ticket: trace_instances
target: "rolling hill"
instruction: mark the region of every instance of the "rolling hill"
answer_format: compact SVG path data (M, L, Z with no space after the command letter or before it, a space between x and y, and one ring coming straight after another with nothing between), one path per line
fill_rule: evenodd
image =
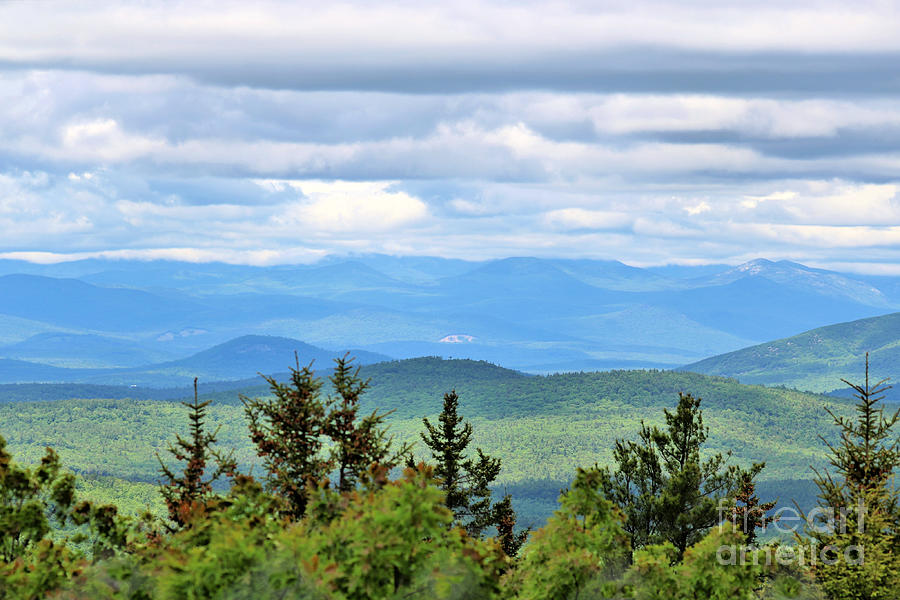
M889 376L896 380L900 374L900 312L887 315L852 321L814 329L800 334L713 357L687 365L682 369L700 373L733 377L744 383L785 386L817 392L827 392L841 388L840 378L856 382L864 378L864 354L869 351L871 373L875 381Z
M422 358L363 366L363 375L371 378L371 387L363 397L363 410L395 411L387 417L397 440L416 441L422 428L421 418L439 413L443 393L455 388L460 396L461 413L475 425L475 444L503 460L502 485L510 487L538 520L555 508L556 491L567 484L578 466L608 463L615 438L635 436L641 422L661 424L664 409L674 406L681 390L703 397L704 423L710 427L710 448L734 451L733 460L743 464L760 460L768 461L763 476L768 493L785 501L809 492L809 465L822 466L825 460L818 434L831 436L833 428L822 407L827 405L840 414L848 414L852 407L842 399L787 390L742 385L730 379L670 371L621 371L532 376L477 361ZM82 473L140 482L153 482L159 471L154 452L162 452L175 433L188 426L184 409L176 402L99 398L33 402L0 403L0 433L8 439L12 452L26 460L37 460L47 444L57 448L66 464ZM208 422L211 427L220 426L220 445L233 448L245 468L257 462L249 441L238 395L260 396L269 392L264 384L208 393L209 386L201 382L201 397L212 400Z

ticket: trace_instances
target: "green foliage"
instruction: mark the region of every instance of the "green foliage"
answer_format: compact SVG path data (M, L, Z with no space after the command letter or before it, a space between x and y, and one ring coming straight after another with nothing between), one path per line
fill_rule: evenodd
M138 537L143 537L142 523L123 520L114 505L95 505L87 501L77 501L75 476L63 470L56 453L48 447L40 464L33 468L17 465L5 448L5 440L0 435L0 598L40 598L78 576L90 560L97 561L113 556L118 552L133 550Z
M744 541L744 535L740 530L726 527L714 529L695 544L685 550L683 560L679 560L679 550L669 542L659 545L650 546L635 553L633 565L625 578L630 597L640 600L748 600L756 597L754 591L758 586L765 567L754 564L752 560L730 564L720 559L727 554L722 549L738 548Z
M465 586L474 597L487 595L496 585L500 572L507 564L501 549L491 542L481 542L466 535L462 530L449 527L454 517L444 505L444 494L430 483L431 470L423 466L417 470L407 469L403 478L383 487L352 492L341 500L343 509L337 517L326 522L308 521L291 533L295 553L305 546L310 554L319 558L312 574L343 598L358 599L416 596L437 598L459 593L458 586Z
M499 503L493 504L491 485L499 475L501 468L501 460L488 456L480 448L476 448L477 459L469 458L466 451L473 437L473 427L458 414L458 396L455 391L444 394L443 409L438 418L440 426L435 426L425 417L423 421L426 431L421 433L421 438L436 462L435 473L446 496L445 504L453 512L455 525L464 527L471 537L480 537L488 527L497 527L504 550L513 557L527 538L528 532L515 533L516 517L508 495Z
M751 481L763 467L762 463L754 464L747 472L725 462L729 454L715 453L701 459L701 449L708 437L708 429L704 425L700 406L701 400L689 394L681 394L675 411L664 410L666 430L642 425L638 442L617 440L614 455L616 462L615 470L608 467L599 470L601 486L605 494L625 512L627 530L633 548L638 549L648 544L666 541L674 547L676 560L680 560L688 546L695 544L725 516L720 512L726 503L733 504L733 500L745 480Z
M376 464L389 469L401 463L411 450L405 443L396 453L391 451L393 438L389 437L383 424L384 416L375 412L359 420L359 398L368 385L351 366L349 357L335 359L336 365L331 381L339 399L321 400L320 393L322 382L315 375L310 366L291 368L291 384L283 384L271 377L266 377L274 398L242 398L251 438L264 462L271 490L285 500L288 514L297 520L306 510L308 489L324 482L335 468L338 474L338 487L343 491L351 490L370 466ZM330 454L326 455L325 448L330 445Z
M17 465L7 451L5 439L0 436L0 560L11 561L23 555L26 549L44 539L50 532L50 518L56 518L61 526L71 517L70 509L75 505L75 478L72 474L62 471L58 455L48 447L39 465L33 468Z
M895 472L900 466L900 440L891 430L900 418L900 410L887 417L880 403L886 388L884 379L872 386L869 382L869 368L867 355L865 380L861 386L844 381L854 390L857 399L855 420L830 413L840 432L840 443L827 444L834 473L816 471L816 483L819 488L820 508L806 533L823 548L825 558L815 568L815 574L826 594L832 599L897 599L900 595L896 582L900 567L900 495L894 481Z
M190 528L181 530L128 557L120 557L86 568L84 573L74 575L62 587L75 597L213 600L297 598L317 599L458 598L490 598L497 592L501 571L510 565L497 545L469 538L462 530L447 527L453 517L443 504L443 493L432 484L429 469L407 470L402 479L347 493L321 486L310 493L310 516L296 522L277 517L280 500L268 494L250 478L238 477L236 487Z
M177 475L159 459L162 473L166 480L160 491L166 503L170 519L179 527L185 526L200 507L206 504L213 493L213 484L223 476L233 477L238 468L231 454L224 455L213 447L218 431L208 432L205 427L206 408L211 401L199 402L197 390L197 379L194 379L194 399L192 403L182 402L189 410L189 416L191 437L187 440L180 435L176 435L176 443L169 446L169 451L176 459L185 463L182 475ZM208 474L207 463L213 459L217 467Z
M509 577L508 585L516 598L534 600L549 598L560 599L579 598L582 591L590 584L595 585L598 578L607 583L613 581L620 575L628 551L627 538L621 525L622 515L602 494L600 477L597 471L579 469L570 489L560 497L560 508L548 521L545 527L535 532L523 551L518 567Z

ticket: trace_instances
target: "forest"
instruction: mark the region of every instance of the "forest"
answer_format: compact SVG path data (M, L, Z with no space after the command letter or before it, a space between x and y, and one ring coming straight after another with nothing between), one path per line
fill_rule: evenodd
M524 524L539 528L557 507L558 492L567 486L578 466L609 463L616 438L636 436L642 421L659 425L663 418L662 409L676 402L680 391L688 391L704 399L704 416L710 428L709 449L731 453L733 461L746 467L765 456L767 468L759 477L760 488L789 507L794 499L808 510L815 502L809 466L827 466L818 433L830 436L829 417L820 408L826 406L840 414L850 414L853 405L843 399L759 386L744 386L731 379L670 371L618 371L529 376L480 361L421 358L362 366L360 375L372 381L360 401L363 411L394 411L385 418L399 442L417 442L423 417L435 418L440 411L442 394L454 388L459 395L461 410L475 427L474 443L504 461L494 489L514 491L514 503ZM143 501L159 474L155 454L164 452L172 432L184 428L180 403L141 396L129 398L117 387L72 385L67 395L62 384L11 386L7 403L0 403L0 422L10 448L22 461L37 462L48 445L56 449L69 470L104 484L92 487L93 498L118 504ZM207 419L244 470L259 469L256 452L247 435L240 394L251 397L269 394L267 382L258 380L231 391L200 381L200 400L212 400ZM184 399L190 390L163 390L168 396ZM150 505L156 513L163 509L158 497Z
M761 395L751 387L725 404L716 388L739 385L729 379L653 371L655 386L643 385L640 373L614 372L601 387L624 410L635 405L636 430L612 424L608 458L575 466L557 494L551 484L507 475L509 461L501 443L482 448L483 433L503 419L491 396L445 390L424 419L411 417L419 407L404 402L407 412L373 409L370 404L395 391L398 363L376 372L359 369L345 356L327 373L296 365L285 378L266 377L266 388L240 394L239 404L198 394L179 402L103 400L10 403L4 406L4 434L19 439L0 441L0 598L617 598L897 598L900 508L893 474L900 462L895 425L899 415L884 412L882 385L865 381L850 388L856 399L809 406L832 432L819 440L822 459L810 468L804 508L797 504L792 525L784 503L763 484L770 466L727 448L726 421L752 405L754 418L779 419L777 404L810 396L778 389ZM595 407L576 392L594 373L577 376L527 377L493 372L487 364L473 362L474 385L497 379L527 399L549 381L557 393L550 402L565 419ZM531 499L559 496L551 515L524 523L514 495L530 486ZM437 375L422 379L418 391L430 395L443 370L453 375L452 362L421 359L411 367ZM35 455L34 442L56 428L72 435ZM661 395L659 390L693 383L700 390ZM110 408L122 412L118 422L96 418ZM74 474L65 455L70 451L80 469ZM97 448L98 440L116 440L116 447ZM84 432L90 432L95 446L85 446ZM127 481L127 495L114 488ZM653 396L652 407L637 400ZM503 428L494 435L516 435Z

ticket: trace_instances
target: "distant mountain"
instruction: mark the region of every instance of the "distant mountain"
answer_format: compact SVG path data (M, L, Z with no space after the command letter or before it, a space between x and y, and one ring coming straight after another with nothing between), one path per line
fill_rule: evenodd
M201 305L187 301L176 301L138 290L99 287L74 279L57 279L33 275L14 274L0 277L0 313L61 326L99 331L136 331L182 323L189 324L202 309Z
M430 285L442 278L463 274L477 267L480 263L456 259L422 256L392 256L380 254L372 254L354 257L354 260L390 277L408 284L417 285Z
M763 259L757 259L717 274L696 280L693 285L725 285L748 278L758 278L765 279L781 286L806 293L813 293L877 307L884 307L889 305L888 297L872 284L837 273L808 267L800 264L788 261L775 262Z
M829 293L822 293L817 286L790 286L778 283L766 277L752 274L721 285L713 285L675 292L659 293L656 298L648 298L647 302L668 307L703 325L747 339L770 339L832 323L884 314L889 308L867 304Z
M454 307L458 312L473 313L479 312L514 322L527 322L533 327L540 327L540 319L559 314L581 314L601 310L604 306L621 299L621 292L607 290L593 286L565 272L547 260L531 258L510 258L491 262L462 275L440 280L440 287L443 297L432 300L434 304Z
M360 262L354 261L345 261L321 266L290 268L285 267L260 270L242 282L243 287L269 292L291 293L310 296L336 298L343 294L375 290L388 291L401 291L410 288L410 284L392 278Z
M56 367L13 359L0 358L0 383L34 382L38 383L53 382L75 381L82 375L76 370Z
M618 261L592 260L583 259L579 260L572 259L566 260L559 259L551 261L553 265L568 274L580 280L593 286L611 290L630 291L644 291L674 289L684 286L676 280L644 269L627 265Z
M295 364L295 351L301 367L312 362L317 369L323 368L330 369L333 365L333 359L343 356L345 352L329 351L294 339L272 336L247 335L237 338L186 358L150 366L140 371L167 373L189 372L208 381L240 379L254 376L258 372L269 374L285 372ZM390 356L359 350L349 350L350 354L359 365L391 360Z
M138 342L91 334L80 334L48 332L35 335L21 342L5 346L0 346L0 357L18 359L65 367L94 368L134 367L172 359L171 354L162 351L157 347L149 347Z
M270 374L287 372L295 363L295 351L302 367L314 361L315 368L331 368L333 359L345 355L343 351L330 351L289 338L250 335L237 338L182 359L132 368L99 369L77 368L63 368L23 361L0 359L0 383L63 382L123 385L162 388L188 385L195 376L206 382L236 380L252 378L259 373ZM387 355L351 349L350 353L360 365L392 359Z
M351 257L327 257L312 265L253 266L165 261L120 261L97 259L45 265L0 260L0 272L21 272L0 277L0 347L14 346L42 333L90 335L122 341L119 349L97 338L81 338L81 344L69 343L64 335L31 340L32 347L0 352L0 356L61 366L140 366L185 357L246 334L302 339L319 347L379 349L419 347L437 355L489 360L530 372L634 365L672 367L817 327L900 310L900 278L875 279L814 269L792 262L757 260L735 267L721 265L639 268L611 260L517 257L479 262L440 258L362 255ZM450 336L471 341L454 345L440 342ZM73 345L86 349L81 356L73 356Z
M887 377L897 380L900 375L900 312L813 329L800 334L713 357L684 366L684 370L708 374L734 377L745 383L788 386L811 391L824 392L843 388L840 378L858 383L864 376L864 354L870 352L870 368L873 381Z

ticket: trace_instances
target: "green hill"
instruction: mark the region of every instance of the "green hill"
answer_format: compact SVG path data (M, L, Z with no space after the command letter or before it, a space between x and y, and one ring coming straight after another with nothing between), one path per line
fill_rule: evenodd
M870 352L870 369L875 379L890 377L896 379L900 372L900 312L887 315L848 322L815 329L791 337L773 341L713 357L685 366L684 370L713 375L733 377L746 384L780 385L817 392L826 392L842 388L841 378L856 382L864 373L864 354Z
M710 450L733 450L736 463L764 460L769 464L763 474L769 492L786 500L808 492L809 465L824 466L824 451L817 434L831 435L833 428L822 407L849 414L850 406L842 399L788 390L742 385L731 379L674 371L621 371L530 376L477 361L423 358L364 366L363 374L371 378L371 387L364 397L364 409L393 410L388 422L399 440L417 441L422 417L439 413L443 393L455 387L461 398L461 412L475 425L475 443L503 460L501 486L515 490L527 513L538 521L553 509L557 490L570 480L578 466L609 462L615 438L635 436L642 420L652 424L662 423L663 408L675 406L680 390L703 398L704 420L711 430ZM80 472L134 482L153 482L159 472L155 452L162 454L176 432L187 430L186 410L172 401L121 399L66 400L47 402L0 402L0 433L8 439L12 451L23 460L37 461L46 445L57 449L67 465ZM234 448L239 461L248 469L256 462L237 394L265 395L265 385L248 388L214 393L209 422L212 427L221 426L219 437L222 446ZM134 496L123 482L125 495Z

